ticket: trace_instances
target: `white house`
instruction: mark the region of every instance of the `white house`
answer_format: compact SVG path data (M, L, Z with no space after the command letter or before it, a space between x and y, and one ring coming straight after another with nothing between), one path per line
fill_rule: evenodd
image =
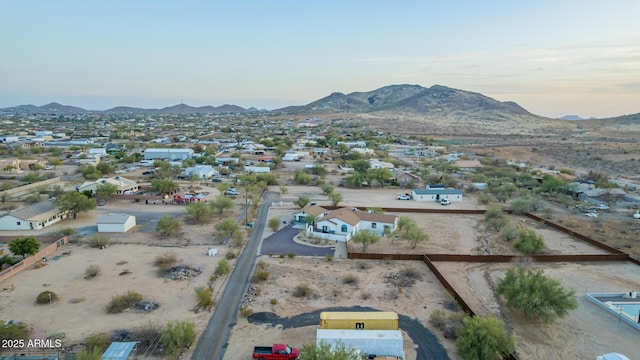
M389 162L381 161L377 159L371 159L370 162L370 168L372 169L376 169L385 168L390 169L390 170L395 168L395 165Z
M250 173L268 173L270 172L270 168L266 166L244 166L244 171Z
M326 214L327 210L319 206L315 205L308 205L303 208L302 211L293 214L294 221L299 222L306 222L306 217L310 215L314 217L316 221L321 217Z
M185 170L185 174L187 178L191 177L194 173L198 178L205 179L215 177L221 174L210 165L197 165L193 167L187 167Z
M97 222L98 232L126 232L132 228L136 225L136 220L135 216L127 214L121 213L107 213L100 216Z
M371 231L379 236L387 232L393 232L397 227L397 221L398 217L394 215L378 214L372 212L362 211L352 208L342 208L327 212L321 218L316 221L314 229L307 229L307 234L313 236L323 237L322 234L329 234L328 238L339 241L347 241L359 231L366 230Z
M40 230L45 227L60 221L68 217L69 213L67 212L63 212L50 201L43 201L8 213L0 218L0 230Z
M453 202L462 201L462 191L457 189L435 188L429 189L418 189L412 190L411 196L414 201L434 202L438 202L443 199L447 199Z
M88 156L93 156L97 155L101 156L105 156L107 155L106 148L91 148L89 149L88 150Z
M193 149L186 149L164 148L152 148L144 150L144 160L154 160L177 161L182 161L188 159L192 157L194 153Z
M352 151L350 152L355 152L360 154L364 156L371 156L375 154L375 152L373 149L367 148L354 148L350 150Z
M86 182L80 185L77 189L80 193L89 190L95 194L97 187L100 185L108 183L116 186L117 190L116 194L129 194L138 191L139 187L137 182L125 178L120 176L116 176L109 178L100 178L95 181Z

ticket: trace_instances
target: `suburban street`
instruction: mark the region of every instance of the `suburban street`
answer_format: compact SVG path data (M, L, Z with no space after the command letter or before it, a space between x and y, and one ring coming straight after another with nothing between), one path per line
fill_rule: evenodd
M279 201L279 194L274 192L266 192L259 208L257 217L255 220L253 230L242 253L239 257L233 270L229 276L224 290L220 299L215 306L213 314L206 328L201 335L191 358L198 359L222 360L230 337L231 328L235 325L240 303L248 285L249 280L252 273L265 226L270 204L274 201Z

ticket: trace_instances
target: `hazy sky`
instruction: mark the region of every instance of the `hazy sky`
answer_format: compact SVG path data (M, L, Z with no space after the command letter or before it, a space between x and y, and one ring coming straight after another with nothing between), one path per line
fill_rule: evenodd
M157 0L61 1L1 0L0 5L0 107L28 104L41 105L54 101L100 111L118 105L142 107L165 107L183 102L192 106L232 104L272 109L289 105L302 105L335 92L370 91L390 84L416 84L428 87L437 84L481 93L502 101L515 101L533 113L553 117L570 114L601 117L640 113L640 1L565 0L479 1L337 1L328 0L266 1L167 1Z

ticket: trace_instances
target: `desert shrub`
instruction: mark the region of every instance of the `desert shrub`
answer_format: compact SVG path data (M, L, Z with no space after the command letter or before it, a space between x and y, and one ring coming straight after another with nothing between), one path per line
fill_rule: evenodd
M518 237L518 229L514 226L512 224L508 224L504 226L500 230L499 234L500 238L505 241L509 241L513 240Z
M359 283L359 279L357 276L353 275L345 275L347 276L343 277L342 282L344 284L352 285L356 285Z
M289 252L287 256L290 258L293 258L297 255L293 252Z
M401 275L411 279L421 280L422 276L420 272L417 268L411 266L404 269L400 272Z
M63 236L71 236L76 234L77 232L75 229L71 228L65 228L61 230L60 233Z
M47 290L42 292L37 296L36 301L37 304L49 304L55 302L59 300L58 296L54 292Z
M251 278L251 282L254 283L262 282L267 280L269 277L269 273L266 271L259 270L259 271L254 272Z
M137 303L143 300L142 295L136 292L132 291L128 291L126 294L113 297L107 306L107 313L111 314L120 313L124 311L124 310L133 306Z
M267 263L262 260L260 260L256 265L256 266L258 269L262 269L263 270L267 268Z
M7 264L8 266L12 266L20 262L21 261L19 258L15 258L7 254L4 254L0 259L0 266L4 265L2 264Z
M462 327L464 319L468 316L462 312L458 312L456 313L450 313L447 318L446 323L443 329L443 337L451 339L457 339L459 329Z
M177 262L177 256L175 253L171 252L167 252L156 256L156 257L153 264L154 266L164 270L173 267Z
M92 264L93 265L89 265L85 270L85 274L84 278L87 279L91 279L97 277L101 272L100 268L98 265Z
M198 305L202 308L210 308L213 304L213 288L211 287L197 287L195 290L197 297Z
M225 259L230 260L232 260L236 258L237 256L236 252L230 251L226 253L225 258Z
M158 325L152 324L146 324L133 328L131 332L131 338L139 342L138 346L138 353L145 352L151 345L155 346L157 341L161 337L162 329Z
M331 262L333 260L334 256L331 254L327 254L326 253L325 258L327 262Z
M545 247L544 241L541 235L537 234L534 230L530 229L520 229L518 233L518 240L514 243L514 247L518 250L527 255L540 253Z
M270 300L270 304L272 305L276 305L278 302L279 301L275 298L273 298Z
M313 291L309 285L305 283L296 286L293 292L293 296L296 297L300 298L304 297L308 298L309 296L310 298L313 293Z
M90 350L99 350L101 355L107 348L110 344L112 340L108 333L101 332L99 333L95 333L88 336L84 341L85 349Z
M166 354L175 354L181 350L181 349L189 347L193 343L196 338L195 327L194 323L185 321L181 322L169 322L163 331L160 337L160 342L162 345Z
M88 243L90 247L97 248L102 248L108 246L110 242L110 239L103 235L97 235L88 239Z
M362 300L366 300L370 299L372 295L370 293L366 292L365 292L361 294L361 298Z
M444 330L444 328L446 324L446 320L447 318L445 312L442 310L437 310L433 312L432 312L429 318L429 321L433 326L439 330Z
M9 324L0 325L0 339L4 339L17 340L25 339L29 336L30 331L29 327L25 324L21 323L18 324L14 323Z
M252 309L249 307L245 307L240 310L240 315L245 318L246 318L253 313L253 309Z
M128 261L122 260L119 261L115 264L118 265L123 265L128 263Z
M102 359L102 355L104 351L99 350L101 349L85 347L80 352L76 354L75 359L78 360L100 360Z
M457 334L458 336L456 343L457 352L462 359L499 359L511 353L515 348L515 340L506 333L503 322L493 317L484 317L477 316L466 318Z
M120 276L131 274L131 271L129 269L125 269L119 273L119 277Z
M216 276L220 276L225 275L230 273L231 269L231 267L229 263L226 259L223 259L219 261L215 270L214 273Z

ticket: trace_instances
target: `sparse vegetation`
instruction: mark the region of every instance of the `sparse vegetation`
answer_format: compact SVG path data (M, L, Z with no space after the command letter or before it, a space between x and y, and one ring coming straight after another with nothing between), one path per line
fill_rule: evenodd
M496 318L475 316L465 318L461 328L458 332L458 336L456 346L459 356L465 360L481 360L501 359L515 350L515 341L513 337L509 337L504 328L504 324Z
M159 275L163 275L166 271L176 265L178 261L177 255L172 252L165 252L165 253L158 255L154 260L153 266L155 267Z
M201 308L208 309L213 306L213 287L196 287L195 290L199 307Z
M251 279L250 279L252 283L257 283L266 281L269 277L269 273L267 271L261 270L257 270L252 274Z
M293 296L295 297L302 298L308 298L312 296L313 295L313 291L309 285L305 283L303 283L296 286L293 292Z
M177 322L169 322L163 330L160 339L160 343L163 345L165 354L176 354L182 349L190 347L196 339L195 324L191 322L184 321L180 322L176 321Z
M343 284L352 285L357 285L359 282L359 278L355 275L351 274L343 277L342 282Z
M85 269L85 274L84 278L87 279L92 279L96 277L101 274L101 270L99 266L94 264L90 265Z
M518 232L518 240L514 243L514 247L518 250L527 255L538 254L544 249L545 245L544 241L541 235L537 234L534 230L530 229L520 229Z
M47 290L42 292L37 296L36 301L37 304L50 304L54 302L57 302L59 299L56 293L55 293L51 291Z
M219 276L228 275L231 271L231 267L229 263L226 259L221 259L218 263L216 268L214 272L214 275Z
M127 309L132 307L137 303L143 300L143 296L135 291L129 291L123 295L114 296L111 300L107 306L106 310L108 314L120 313Z

